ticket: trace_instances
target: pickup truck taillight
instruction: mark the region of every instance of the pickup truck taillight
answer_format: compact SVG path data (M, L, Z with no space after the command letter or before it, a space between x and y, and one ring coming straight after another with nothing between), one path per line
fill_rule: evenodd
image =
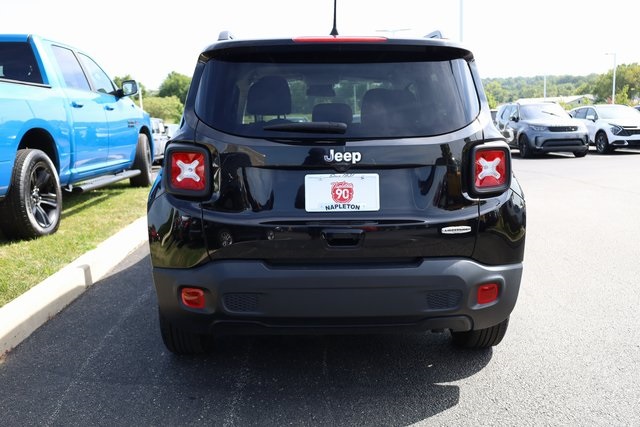
M472 171L468 185L469 193L474 197L479 197L483 198L496 196L507 190L511 184L511 160L510 149L503 143L486 143L474 146L470 153L471 159L471 167Z
M165 168L164 175L165 185L169 193L183 196L194 197L203 197L210 193L210 169L209 154L207 150L196 146L177 144L172 144L167 150L165 156Z

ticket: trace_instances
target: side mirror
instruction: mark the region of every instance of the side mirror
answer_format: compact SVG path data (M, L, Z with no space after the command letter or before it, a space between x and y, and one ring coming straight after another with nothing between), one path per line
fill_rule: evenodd
M122 82L122 96L130 96L134 95L138 93L138 86L136 81L134 80L126 80Z
M510 116L509 120L512 121L517 122L519 121L519 117L517 115L514 115Z
M585 119L590 120L595 122L596 118L595 120L595 116L596 115L590 114L585 117L587 118Z

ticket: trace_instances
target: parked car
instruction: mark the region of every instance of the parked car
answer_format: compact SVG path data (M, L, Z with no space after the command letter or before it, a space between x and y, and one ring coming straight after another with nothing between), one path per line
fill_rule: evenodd
M165 126L166 128L166 132L168 139L172 139L175 136L179 129L179 125L177 124L166 124Z
M515 110L515 104L510 103L499 105L494 116L493 117L493 121L498 129L508 141L513 138L511 130L506 126L509 121L510 114Z
M560 105L550 102L535 103L518 102L504 105L497 116L496 125L511 147L519 149L521 158L531 157L537 154L553 152L568 152L573 153L575 157L584 157L588 152L589 147L586 126L579 121L572 118Z
M588 130L589 139L591 143L595 144L597 152L601 154L606 154L611 152L617 148L640 147L640 113L633 108L625 105L611 104L599 104L574 108L570 112L571 115L585 124Z
M491 114L492 120L495 122L498 110L499 109L492 109L490 110Z
M160 163L164 157L164 151L169 137L167 133L167 128L165 125L164 120L160 118L152 117L151 120L152 130L154 141L154 162Z
M150 192L147 213L150 255L159 311L160 332L167 348L178 355L209 351L213 336L226 333L352 333L450 331L454 344L470 348L488 348L502 341L518 295L523 267L526 213L524 195L512 171L510 150L494 126L472 53L461 45L442 39L390 39L382 37L302 37L293 39L229 40L223 36L199 54L178 136L167 146L164 164ZM310 114L311 121L290 120Z

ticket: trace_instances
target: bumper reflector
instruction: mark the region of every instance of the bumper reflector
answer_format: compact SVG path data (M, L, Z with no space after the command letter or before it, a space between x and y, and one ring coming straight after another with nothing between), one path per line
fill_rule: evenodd
M201 309L205 308L205 298L203 289L185 287L181 289L181 299L183 304L187 307L197 309Z
M489 284L485 284L478 287L477 296L477 304L486 304L490 303L494 301L498 298L499 288L498 284L493 283Z

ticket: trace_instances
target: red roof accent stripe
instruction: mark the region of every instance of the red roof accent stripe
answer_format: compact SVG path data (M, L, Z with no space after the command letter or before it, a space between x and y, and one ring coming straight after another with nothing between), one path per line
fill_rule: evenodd
M385 42L388 40L386 37L374 36L302 36L300 37L294 37L293 41L297 43L376 43Z

